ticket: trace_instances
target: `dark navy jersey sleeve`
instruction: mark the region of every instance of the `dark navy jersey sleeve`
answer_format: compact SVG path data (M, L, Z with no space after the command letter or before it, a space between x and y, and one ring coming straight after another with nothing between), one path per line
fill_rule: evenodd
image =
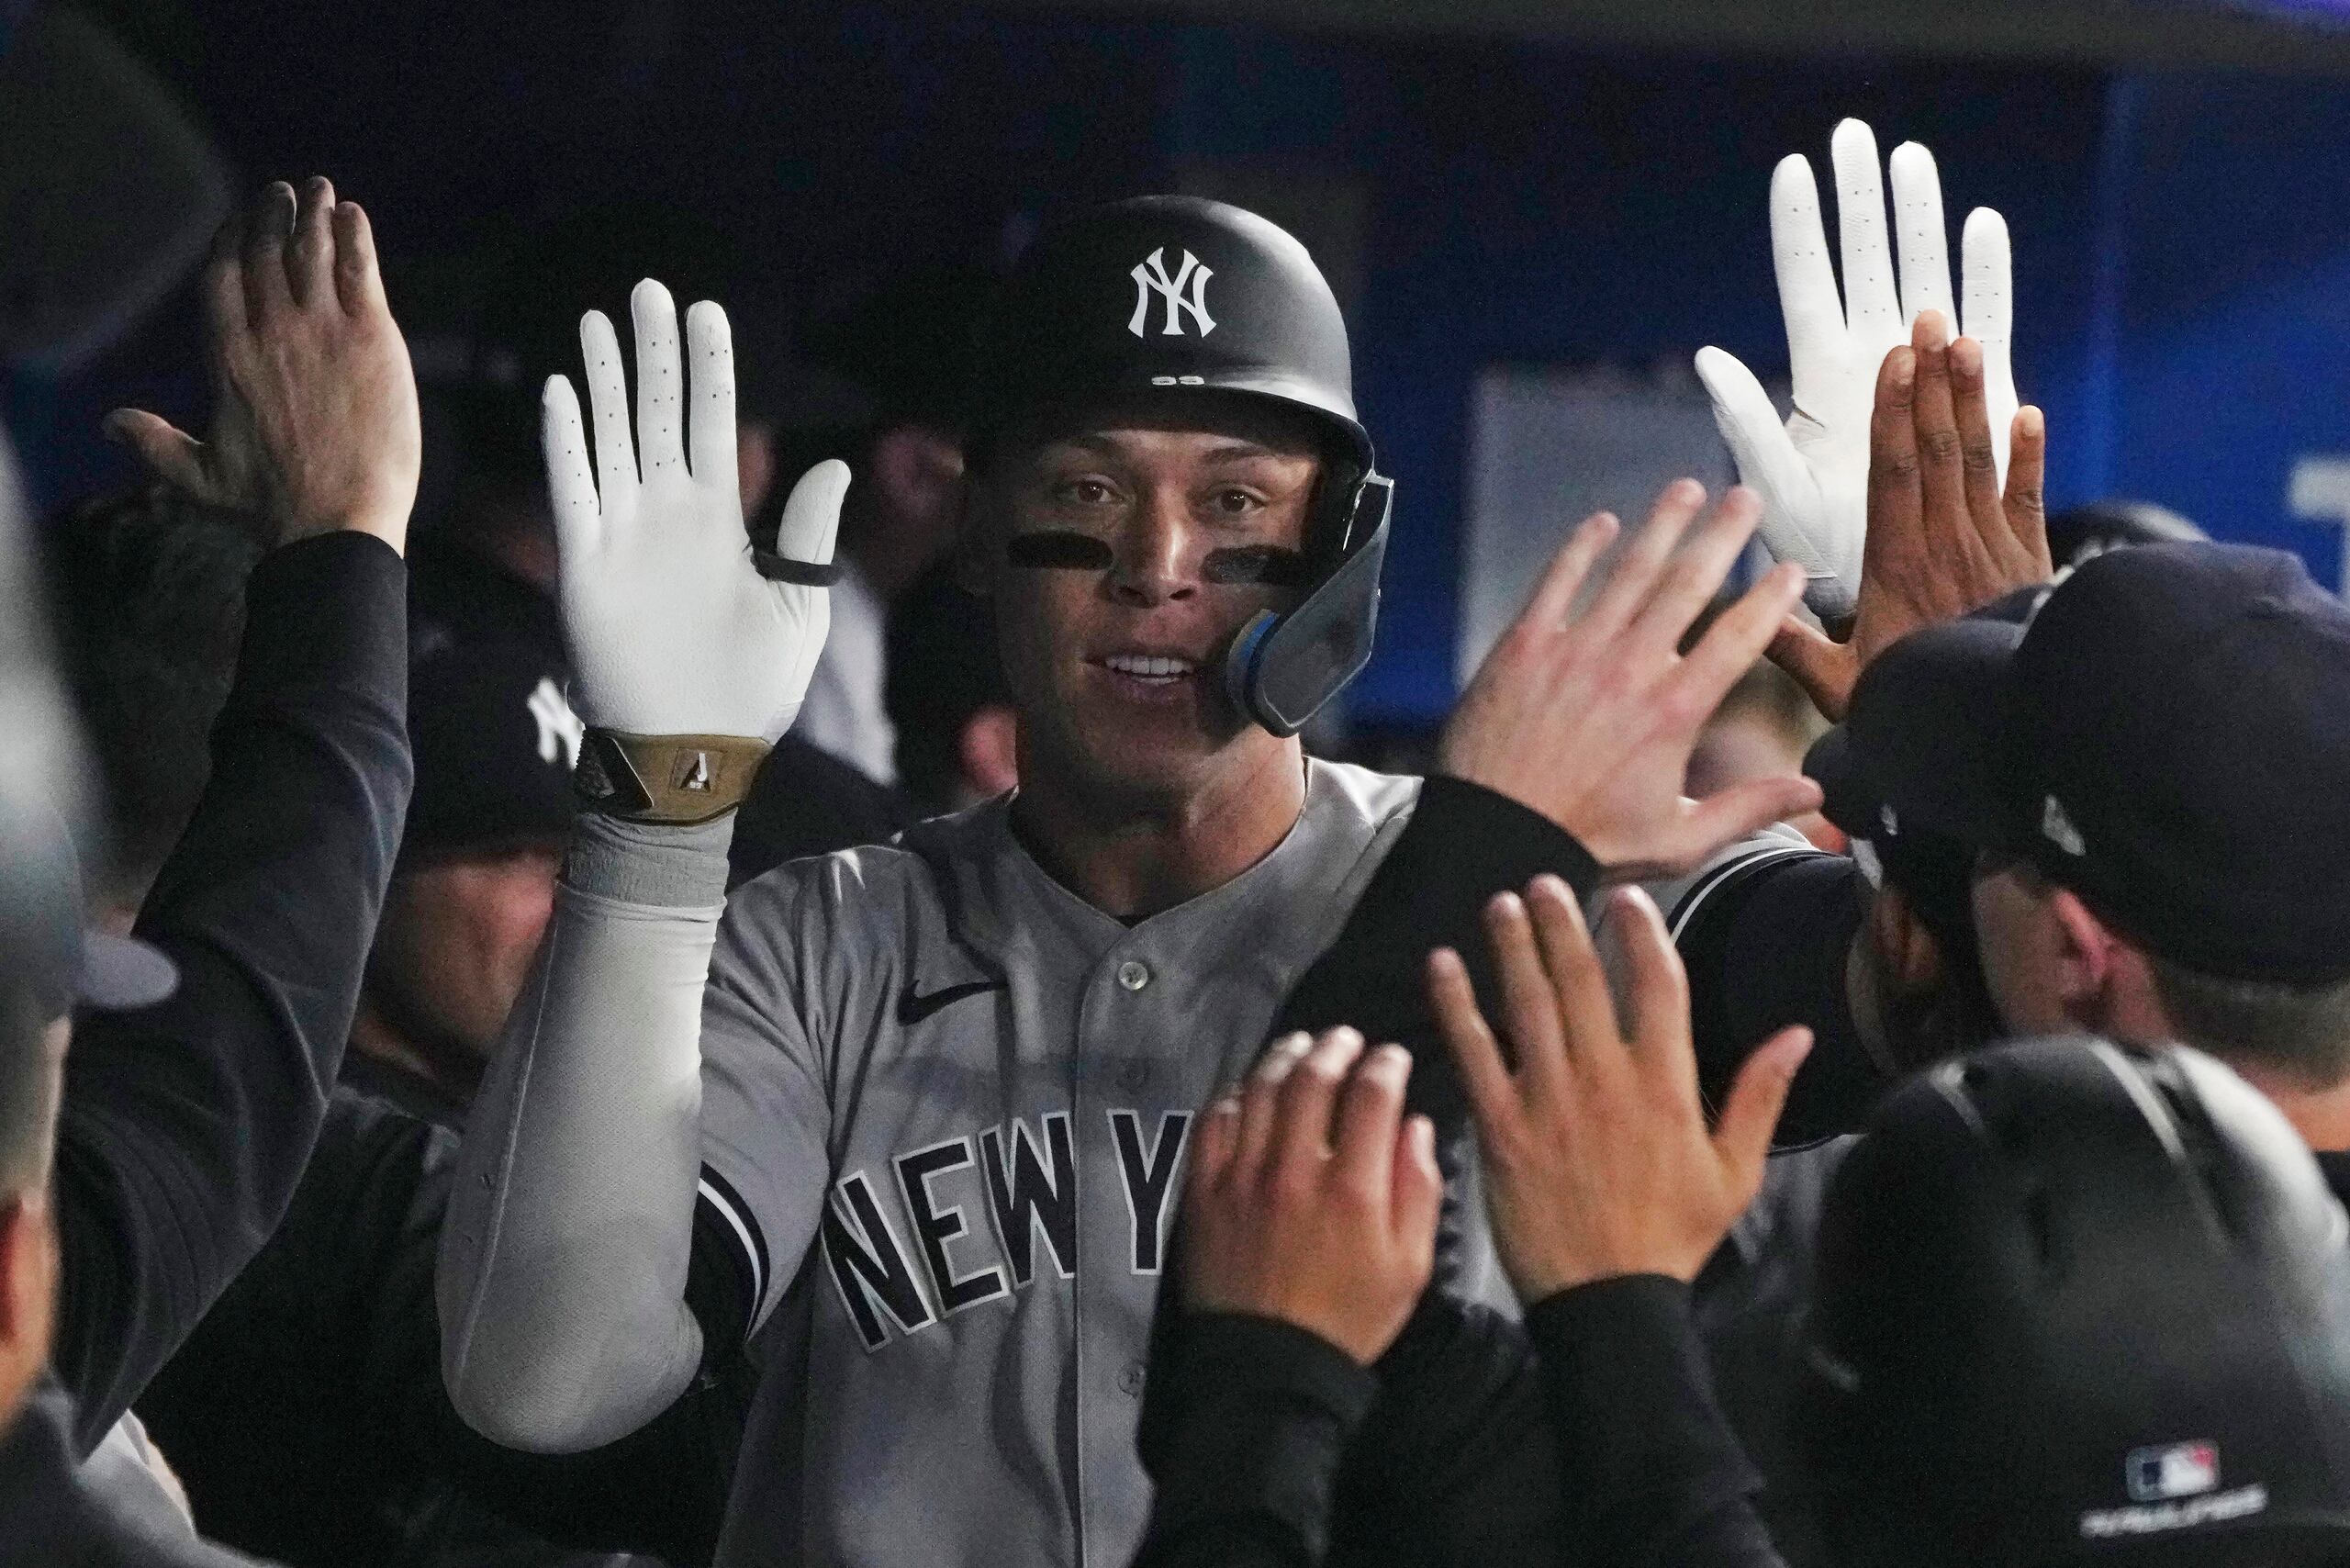
M341 532L285 546L262 560L248 584L244 638L235 681L214 731L212 773L188 827L162 870L135 927L178 965L180 988L168 1001L133 1013L80 1016L68 1054L55 1180L62 1264L54 1366L76 1402L77 1441L85 1451L118 1417L268 1236L287 1205L323 1119L391 869L413 778L407 733L406 569L397 552L369 535Z

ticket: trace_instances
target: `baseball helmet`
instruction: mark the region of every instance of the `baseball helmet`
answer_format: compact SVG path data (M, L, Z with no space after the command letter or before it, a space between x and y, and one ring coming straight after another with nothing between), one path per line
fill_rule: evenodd
M1873 1563L2288 1562L2350 1560L2350 1249L2344 1215L2307 1147L2277 1109L2222 1064L2187 1047L2134 1051L2093 1039L2062 1038L2012 1044L1944 1064L1911 1081L1883 1102L1833 1181L1823 1215L1802 1420L1823 1481L1821 1523L1844 1561Z
M1393 485L1375 471L1373 446L1355 410L1347 330L1333 293L1302 243L1265 218L1225 204L1187 196L1148 196L1089 209L1044 230L1013 267L981 332L971 405L977 440L1017 415L1192 388L1262 398L1305 413L1326 432L1325 467L1308 534L1308 580L1298 604L1283 612L1264 611L1236 637L1225 661L1225 688L1239 709L1275 734L1293 734L1368 663L1373 639Z

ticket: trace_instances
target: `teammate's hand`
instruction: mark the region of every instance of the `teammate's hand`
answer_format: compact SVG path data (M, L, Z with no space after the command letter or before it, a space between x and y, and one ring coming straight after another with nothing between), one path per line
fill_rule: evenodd
M1790 1027L1763 1044L1740 1069L1717 1131L1709 1137L1698 1094L1685 974L1652 902L1636 888L1612 894L1629 963L1630 1036L1620 1030L1607 980L1571 890L1555 877L1536 879L1524 900L1505 892L1489 906L1487 926L1498 958L1503 1025L1517 1066L1508 1070L1458 954L1439 948L1428 959L1428 984L1438 1023L1460 1066L1478 1126L1487 1203L1502 1262L1526 1304L1595 1280L1645 1272L1691 1281L1759 1190L1769 1144L1794 1073L1811 1045L1808 1030Z
M796 716L829 626L827 589L768 579L754 561L744 521L737 468L734 389L730 329L722 309L705 300L686 312L686 355L692 366L689 388L681 369L677 311L666 287L645 279L632 293L637 377L634 440L621 354L612 323L599 310L582 318L581 338L596 433L593 473L576 398L567 377L551 376L543 392L543 441L558 545L560 599L576 678L576 705L588 724L643 735L710 734L778 740ZM803 475L786 503L776 549L786 561L830 563L849 469L830 459Z
M1403 1113L1411 1057L1393 1045L1365 1053L1360 1034L1341 1027L1311 1040L1302 1032L1273 1043L1242 1088L1205 1112L1190 1157L1184 1213L1186 1301L1192 1309L1278 1318L1314 1333L1368 1366L1394 1340L1430 1279L1441 1182L1428 1118Z
M1948 344L1939 312L1920 313L1909 346L1894 348L1879 371L1871 426L1867 539L1855 615L1847 639L1838 643L1800 619L1789 618L1769 651L1830 719L1842 720L1860 673L1885 647L1921 626L1958 618L2020 587L2047 581L2053 574L2042 499L2046 431L2040 409L2027 406L2013 414L2004 491L1998 478L1983 346L1964 337Z
M1953 313L1940 184L1931 154L1913 141L1895 149L1890 166L1900 247L1897 293L1876 145L1868 126L1850 118L1838 126L1831 142L1845 291L1841 298L1829 255L1812 169L1802 155L1790 155L1775 170L1771 195L1774 263L1788 340L1795 410L1783 425L1767 394L1742 364L1718 348L1701 349L1695 362L1742 480L1764 498L1762 539L1776 559L1800 564L1808 575L1807 603L1823 622L1837 625L1855 610L1863 564L1873 385L1886 353L1905 341L1919 312ZM1996 475L2005 475L2009 422L2018 409L2009 354L2011 311L2009 237L2003 218L1979 207L1967 218L1963 237L1963 330L1981 343Z
M1754 528L1760 503L1751 490L1734 489L1708 517L1692 526L1706 495L1693 480L1670 485L1586 610L1573 611L1584 577L1616 532L1616 521L1604 512L1585 521L1555 558L1524 610L1483 662L1440 737L1438 769L1514 799L1573 834L1612 877L1678 874L1767 823L1818 808L1818 787L1799 776L1752 780L1698 802L1681 795L1690 755L1707 718L1762 652L1797 599L1804 581L1797 567L1780 566L1719 617L1685 657L1678 652L1682 637L1708 606Z
M326 178L312 178L298 196L284 182L268 186L249 211L224 225L207 278L218 406L209 439L200 442L155 413L118 409L105 422L109 436L131 446L156 476L202 501L262 518L277 544L339 530L368 532L402 550L418 486L421 450L418 399L408 352L386 300L368 220L357 204L339 201Z

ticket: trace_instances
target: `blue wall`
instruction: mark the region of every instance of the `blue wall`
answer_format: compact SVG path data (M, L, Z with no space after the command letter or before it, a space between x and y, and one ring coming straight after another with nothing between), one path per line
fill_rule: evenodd
M1717 342L1770 377L1785 372L1765 228L1769 170L1790 150L1823 157L1832 124L1849 113L1936 151L1952 210L1998 206L2015 236L2019 382L2050 411L2056 499L2128 491L2176 506L2223 534L2291 543L2338 581L2339 530L2286 517L2285 490L2296 458L2350 444L2350 92L2277 80L2109 79L2096 73L1892 62L1744 61L1390 39L1332 40L1193 25L1060 21L745 0L683 6L539 0L454 11L422 29L408 9L209 0L168 71L253 178L325 170L371 207L387 252L416 278L565 196L655 193L739 224L811 304L838 300L879 267L990 251L1042 207L1150 188L1197 164L1298 166L1357 177L1371 199L1355 319L1360 400L1403 489L1382 648L1356 704L1372 721L1428 722L1449 704L1469 389L1494 362L1649 362ZM90 375L9 398L52 498L113 472L87 432L97 411L130 395L193 414L197 346L186 305Z

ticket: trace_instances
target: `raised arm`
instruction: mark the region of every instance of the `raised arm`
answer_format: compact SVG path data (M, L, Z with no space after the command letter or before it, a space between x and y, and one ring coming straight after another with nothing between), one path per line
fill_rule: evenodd
M137 933L172 956L182 980L173 998L138 1013L85 1015L69 1050L55 1185L63 1261L55 1366L76 1397L79 1438L85 1448L115 1420L276 1226L312 1148L348 1033L412 783L406 733L405 533L419 469L418 410L407 353L385 302L365 215L315 179L301 192L273 185L249 217L225 232L208 277L219 399L212 438L201 443L153 415L125 411L108 422L167 481L260 519L274 546L252 576L237 679L213 734L212 774L196 812L138 919Z
M704 991L723 903L732 816L761 758L795 716L828 625L825 582L847 469L830 462L803 476L786 508L776 557L754 558L744 526L737 483L731 338L722 310L705 301L686 313L682 360L677 313L666 288L647 280L632 295L638 375L633 435L616 333L597 311L583 319L582 340L596 438L593 468L570 382L553 377L545 391L544 439L560 555L560 599L576 668L576 705L589 726L581 763L582 813L537 964L470 1116L438 1271L443 1376L455 1408L481 1434L517 1449L565 1452L605 1444L644 1425L686 1390L703 1357L706 1327L688 1302L699 1175Z

